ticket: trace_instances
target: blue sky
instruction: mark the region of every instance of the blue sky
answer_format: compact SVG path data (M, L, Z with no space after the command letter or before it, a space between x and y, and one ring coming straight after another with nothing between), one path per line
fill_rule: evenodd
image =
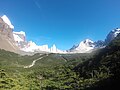
M62 50L71 48L73 44L77 44L82 40L89 38L95 41L98 40L104 40L106 36L110 31L111 30L115 28L120 27L120 0L0 0L0 16L4 14L8 16L15 28L14 31L25 31L27 36L27 40L31 40L38 44L39 45L47 44L50 46L55 43L57 47Z

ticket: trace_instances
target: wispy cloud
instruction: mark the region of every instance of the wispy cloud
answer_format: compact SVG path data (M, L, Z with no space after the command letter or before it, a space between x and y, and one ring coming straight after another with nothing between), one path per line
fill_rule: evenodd
M41 9L41 7L38 1L34 0L33 0L35 4L38 9Z

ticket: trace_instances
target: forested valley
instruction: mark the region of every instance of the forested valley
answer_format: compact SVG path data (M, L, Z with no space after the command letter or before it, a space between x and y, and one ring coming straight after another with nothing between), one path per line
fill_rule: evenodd
M110 43L104 48L95 51L91 53L75 54L39 54L39 53L32 56L23 56L10 52L4 50L0 50L0 90L112 90L116 88L120 89L119 83L120 79L120 35L119 35ZM31 64L34 59L38 59L35 63L32 67L25 68L25 66L27 66ZM40 57L44 57L40 59L39 60Z

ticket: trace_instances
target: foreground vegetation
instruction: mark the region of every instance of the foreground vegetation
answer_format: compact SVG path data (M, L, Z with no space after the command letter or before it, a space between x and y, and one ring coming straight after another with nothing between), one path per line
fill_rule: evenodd
M111 88L119 88L120 74L120 35L117 36L106 48L93 52L96 54L90 53L92 54L70 54L66 55L58 54L50 54L46 55L36 54L32 56L21 56L17 54L9 52L2 50L0 50L0 90L109 90L114 90ZM29 65L33 62L32 61L38 58L43 57L41 56L45 56L45 57L37 61L33 67L29 68L23 68L24 66Z

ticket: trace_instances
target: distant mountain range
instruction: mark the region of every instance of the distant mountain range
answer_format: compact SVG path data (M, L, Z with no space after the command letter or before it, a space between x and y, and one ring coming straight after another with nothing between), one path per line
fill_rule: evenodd
M118 28L117 28L113 30L109 32L109 33L104 41L100 40L99 40L95 42L89 39L87 39L82 41L77 45L73 45L73 47L69 50L68 51L68 52L81 53L88 53L96 49L105 47L107 45L120 33L120 29Z
M0 48L3 49L14 52L18 52L17 53L20 51L29 52L41 52L58 53L88 53L99 48L103 48L104 47L108 44L120 33L120 29L118 28L115 29L111 31L110 32L107 36L104 41L100 40L96 41L93 41L89 39L86 39L82 41L77 45L73 45L73 47L68 50L63 51L58 49L55 44L50 48L48 48L48 45L42 45L40 46L35 44L35 42L31 41L27 41L26 39L26 35L24 31L17 32L13 31L14 27L11 23L7 16L6 15L2 15L4 16L0 17L0 39L1 45L0 43Z

